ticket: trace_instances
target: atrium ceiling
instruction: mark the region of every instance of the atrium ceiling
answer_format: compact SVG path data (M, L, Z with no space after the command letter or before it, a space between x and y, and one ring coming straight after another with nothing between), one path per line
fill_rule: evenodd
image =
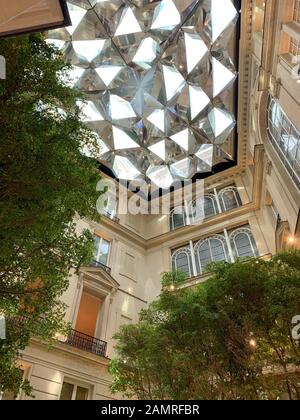
M85 93L86 101L82 106L83 120L96 134L101 150L98 160L115 178L128 180L143 179L151 181L160 188L167 190L175 181L207 176L236 164L237 137L236 133L238 32L237 25L239 14L232 0L73 0L68 3L72 26L48 32L48 40L61 49L72 66L70 83Z

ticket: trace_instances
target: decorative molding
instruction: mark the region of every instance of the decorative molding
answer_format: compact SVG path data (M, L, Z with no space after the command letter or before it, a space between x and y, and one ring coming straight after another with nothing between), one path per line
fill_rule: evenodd
M82 276L84 284L96 290L101 293L106 295L113 294L119 289L120 285L110 274L100 267L80 267L80 276Z
M273 60L273 56L276 45L275 46L276 27L275 23L276 19L277 9L277 0L269 0L265 2L265 16L263 34L263 40L261 61L260 76L259 90L268 90L270 86L270 82L272 71Z
M242 2L241 17L241 38L239 47L240 51L239 80L238 115L238 166L240 170L245 170L247 163L247 146L249 129L250 111L250 107L251 73L252 42L253 22L253 4L252 0L246 0Z

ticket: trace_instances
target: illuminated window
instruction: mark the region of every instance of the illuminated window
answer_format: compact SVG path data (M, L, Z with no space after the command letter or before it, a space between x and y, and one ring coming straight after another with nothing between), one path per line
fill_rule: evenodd
M300 189L300 134L299 132L284 112L278 102L272 97L269 104L268 119L268 131L270 140L283 164L298 188Z

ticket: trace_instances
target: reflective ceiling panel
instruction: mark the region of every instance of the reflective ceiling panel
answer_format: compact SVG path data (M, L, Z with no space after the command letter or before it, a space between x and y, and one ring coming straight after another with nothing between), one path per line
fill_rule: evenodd
M238 14L232 0L70 0L68 6L72 22L72 26L48 32L47 42L51 42L64 53L66 59L72 65L68 84L86 93L86 103L78 102L82 110L82 120L96 133L98 143L102 148L99 160L111 170L116 178L129 180L140 179L152 180L159 188L168 188L177 180L191 179L198 174L210 174L217 164L234 162L235 137L233 133L236 123L234 112L234 85L237 75L234 59Z

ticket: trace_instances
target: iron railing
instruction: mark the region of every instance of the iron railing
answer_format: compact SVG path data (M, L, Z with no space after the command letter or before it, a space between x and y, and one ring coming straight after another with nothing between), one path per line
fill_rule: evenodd
M69 334L66 343L71 346L94 354L99 356L106 357L107 344L106 342L96 338L72 329Z
M92 267L96 267L101 268L107 272L109 275L111 272L111 268L98 261L94 260L92 260L90 264Z
M120 219L116 216L113 215L109 212L105 210L102 210L101 213L101 215L106 217L110 219L119 224L120 223Z

